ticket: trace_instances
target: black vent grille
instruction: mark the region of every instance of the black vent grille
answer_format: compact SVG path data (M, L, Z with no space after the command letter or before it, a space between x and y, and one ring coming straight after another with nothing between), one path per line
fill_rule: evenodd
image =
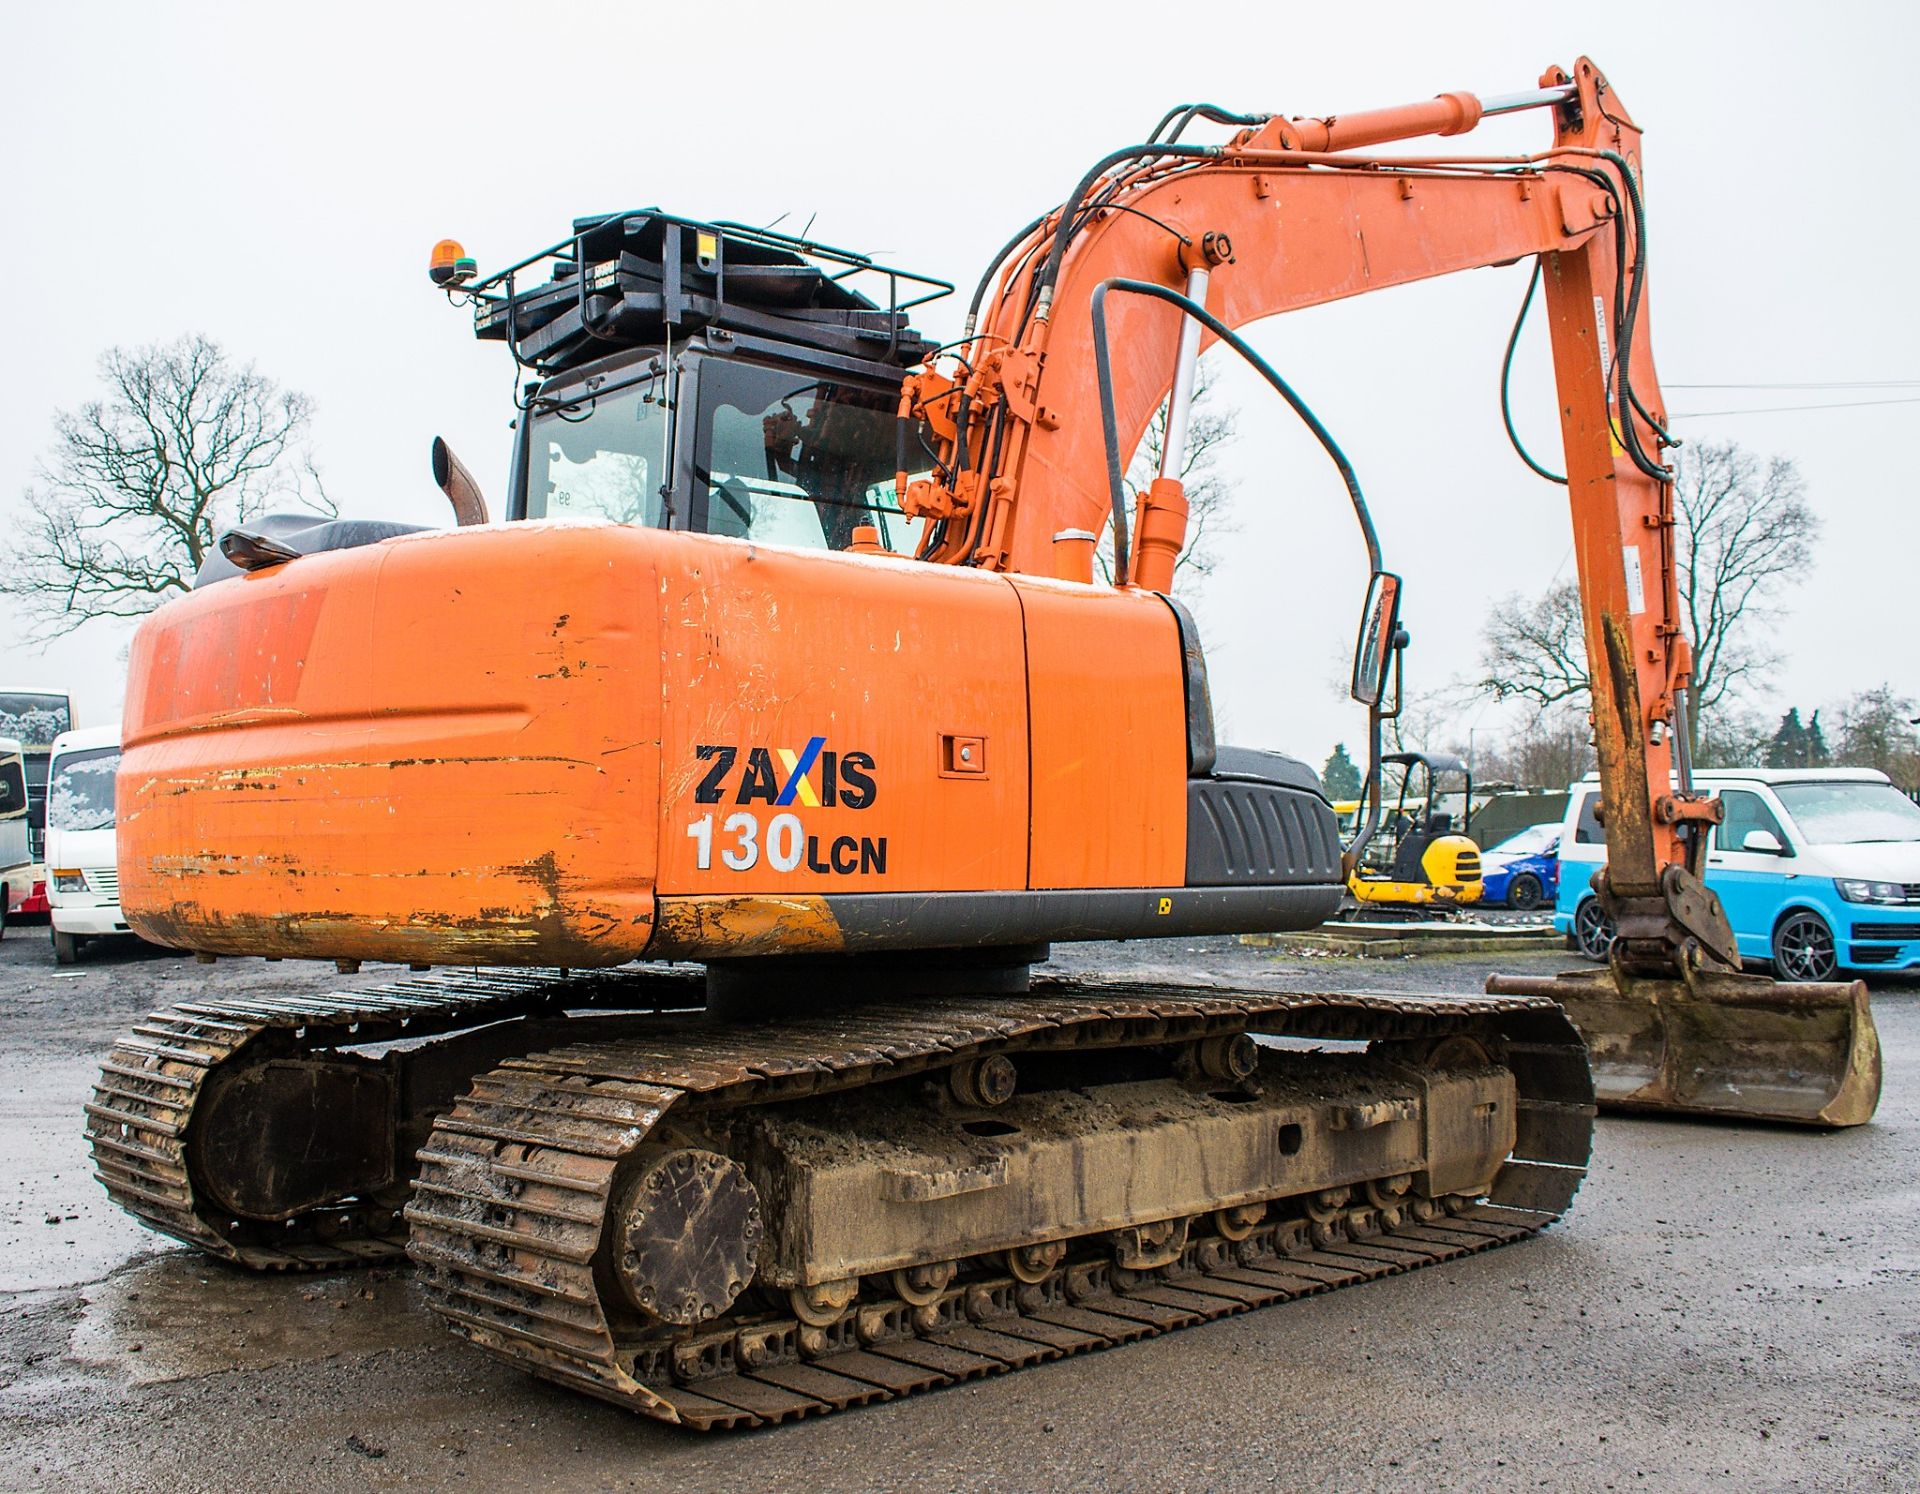
M1338 884L1341 850L1336 819L1327 804L1316 795L1287 786L1238 780L1196 779L1189 782L1187 886Z
M1867 940L1908 941L1920 940L1920 922L1878 922L1874 923L1855 923L1853 930L1853 938Z

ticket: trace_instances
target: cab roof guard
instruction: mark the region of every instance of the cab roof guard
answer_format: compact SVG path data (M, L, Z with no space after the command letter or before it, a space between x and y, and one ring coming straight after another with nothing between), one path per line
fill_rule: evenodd
M484 278L448 290L472 297L476 337L506 342L520 366L546 376L612 351L687 336L713 325L904 367L930 356L933 345L908 325L907 312L952 291L953 284L801 237L725 221L707 223L649 208L574 220L573 234Z

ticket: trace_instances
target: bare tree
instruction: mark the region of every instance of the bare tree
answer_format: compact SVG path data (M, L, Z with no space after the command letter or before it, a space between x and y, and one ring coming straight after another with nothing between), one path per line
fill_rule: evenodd
M1910 794L1920 789L1920 732L1915 731L1916 702L1896 694L1889 685L1857 692L1841 704L1839 739L1835 760L1845 766L1878 768Z
M1676 569L1683 620L1693 647L1693 748L1702 746L1702 723L1739 694L1746 682L1778 661L1778 651L1768 643L1784 594L1807 570L1820 523L1805 501L1805 482L1792 460L1776 457L1763 461L1732 442L1689 447L1682 455L1675 489ZM1499 699L1520 698L1543 708L1587 699L1589 684L1578 588L1571 582L1554 586L1536 600L1510 597L1491 613L1485 625L1479 689Z
M1398 713L1383 723L1382 744L1383 752L1422 752L1430 750L1447 750L1441 738L1449 729L1455 710L1452 702L1444 691L1406 691L1400 699Z
M1237 408L1218 399L1211 366L1202 358L1196 367L1185 452L1179 473L1189 510L1185 544L1175 565L1175 578L1205 576L1214 570L1221 559L1213 543L1235 529L1225 512L1232 494L1218 472L1219 452L1235 438L1239 414ZM1122 482L1130 508L1158 474L1166 450L1168 403L1163 401L1153 416ZM1110 526L1103 534L1097 557L1102 577L1112 579L1112 535Z
M1506 781L1520 786L1557 789L1575 781L1595 766L1595 754L1585 713L1565 704L1529 712L1503 732L1497 729L1471 742L1476 776L1485 782Z
M56 443L37 468L18 542L0 575L0 594L19 599L44 639L93 619L138 617L191 587L194 574L224 528L278 507L299 506L333 512L301 440L307 429L312 404L305 395L283 389L251 367L233 367L217 343L196 334L165 345L107 351L100 362L107 395L55 417Z
M1695 766L1702 768L1733 768L1750 767L1765 761L1772 733L1765 715L1724 700L1719 709L1705 716L1696 727L1692 758Z
M1806 574L1820 522L1805 501L1806 484L1792 460L1775 456L1763 462L1733 442L1688 447L1682 454L1675 494L1680 598L1694 652L1693 693L1701 716L1737 692L1745 680L1779 662L1779 651L1768 644L1769 624L1779 619L1781 595Z
M1545 711L1574 701L1586 704L1589 689L1582 615L1577 584L1570 581L1556 584L1535 600L1510 596L1490 612L1483 626L1482 676L1477 689L1499 700L1522 699Z

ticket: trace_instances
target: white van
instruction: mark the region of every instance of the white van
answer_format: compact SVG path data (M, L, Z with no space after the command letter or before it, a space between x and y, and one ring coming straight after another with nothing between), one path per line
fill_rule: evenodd
M1920 808L1878 771L1862 769L1727 769L1695 772L1695 788L1722 802L1725 816L1709 838L1705 880L1722 901L1744 961L1769 962L1783 979L1814 982L1871 969L1910 971L1920 967ZM1604 958L1613 933L1591 889L1592 874L1605 862L1604 830L1594 812L1599 796L1597 777L1591 775L1572 790L1560 841L1560 877L1554 924L1591 958Z
M131 933L120 906L116 850L115 781L120 759L120 726L116 724L61 733L53 742L48 779L46 852L53 951L57 964L74 964L89 939Z

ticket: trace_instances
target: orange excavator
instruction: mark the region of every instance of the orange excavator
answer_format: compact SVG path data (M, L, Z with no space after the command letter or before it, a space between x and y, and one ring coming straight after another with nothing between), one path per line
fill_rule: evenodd
M300 1270L411 1256L433 1309L472 1344L540 1375L660 1418L706 1429L803 1417L1097 1348L1523 1239L1559 1217L1584 1177L1596 1098L1740 1115L1850 1125L1872 1113L1879 1068L1863 990L1746 979L1698 862L1714 806L1689 791L1670 478L1647 335L1639 128L1586 61L1525 93L1307 120L1182 107L1012 238L978 282L960 342L936 349L908 325L914 304L949 287L808 240L646 211L584 219L561 243L487 278L450 242L431 269L523 369L505 522L443 444L433 464L461 522L448 532L370 521L260 520L224 535L196 590L146 621L132 649L120 786L122 905L143 936L202 955L405 962L410 977L331 996L209 996L153 1015L113 1049L87 1114L98 1174L117 1200L155 1228L243 1266ZM1051 942L1306 927L1330 915L1379 812L1379 727L1399 698L1400 600L1351 464L1301 396L1235 329L1283 310L1530 255L1547 294L1603 767L1615 957L1606 975L1429 998L1034 973ZM1200 636L1170 590L1186 522L1179 472L1198 356L1216 342L1245 359L1320 439L1356 512L1370 567L1352 686L1373 720L1369 807L1348 846L1312 772L1281 753L1217 744ZM1526 108L1550 114L1556 142L1536 157L1380 156L1374 148ZM1120 474L1163 403L1167 461L1130 511ZM1118 584L1096 583L1091 556L1106 530ZM1195 124L1226 126L1225 144L1190 143Z

